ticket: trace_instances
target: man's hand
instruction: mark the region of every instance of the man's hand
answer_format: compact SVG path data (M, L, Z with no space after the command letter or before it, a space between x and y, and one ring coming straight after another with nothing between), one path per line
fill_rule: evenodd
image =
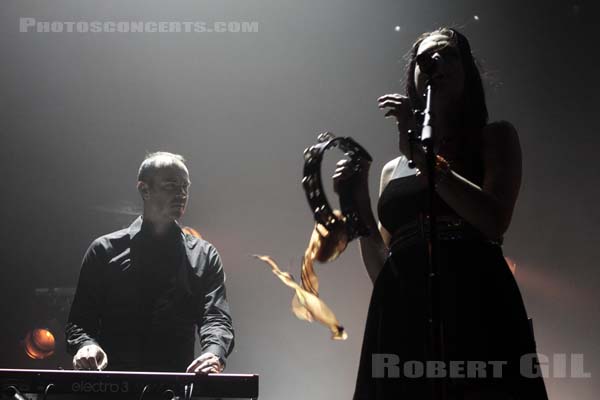
M79 370L102 370L106 368L108 364L108 359L106 354L102 348L96 345L86 345L79 349L73 358L73 365L74 369Z
M186 372L191 373L203 374L214 373L220 373L224 367L221 363L220 359L212 353L208 352L203 354L193 361L187 368Z

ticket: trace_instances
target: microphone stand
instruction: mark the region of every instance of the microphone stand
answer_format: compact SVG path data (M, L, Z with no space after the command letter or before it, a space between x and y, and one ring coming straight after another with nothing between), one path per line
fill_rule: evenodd
M440 361L444 363L444 370L447 371L443 326L441 300L441 278L438 259L438 242L435 200L436 158L434 140L434 126L432 112L433 83L431 79L427 82L426 97L426 104L421 135L421 141L425 148L428 180L428 214L424 223L430 226L426 239L428 247L428 294L427 298L429 346L428 361ZM433 399L447 400L447 377L438 378L428 377Z

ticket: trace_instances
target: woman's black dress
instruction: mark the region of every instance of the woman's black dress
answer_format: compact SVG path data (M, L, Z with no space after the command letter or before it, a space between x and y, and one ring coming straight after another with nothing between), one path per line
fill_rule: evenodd
M536 373L531 359L537 360L534 338L517 284L504 259L500 245L486 240L438 198L436 202L438 215L451 229L449 235L439 237L439 266L443 283L441 288L444 337L447 359L444 365L446 373L450 373L450 359L464 366L453 371L453 378L447 380L451 399L461 399L466 391L505 393L507 398L534 400L547 399L543 379L524 377L520 372L520 362L522 355L526 376ZM391 252L375 283L367 318L354 400L404 399L411 400L432 399L428 381L424 376L427 366L428 343L427 306L427 248L423 233L405 234L392 237ZM396 232L399 228L412 224L419 226L417 219L427 208L426 186L407 166L407 158L401 157L398 167L403 173L391 181L381 195L378 206L380 221L389 232ZM462 163L463 171L458 170L453 162L453 169L480 185L482 167ZM475 361L486 362L487 369L475 371ZM382 368L382 361L399 368ZM497 361L502 363L490 364L486 361Z

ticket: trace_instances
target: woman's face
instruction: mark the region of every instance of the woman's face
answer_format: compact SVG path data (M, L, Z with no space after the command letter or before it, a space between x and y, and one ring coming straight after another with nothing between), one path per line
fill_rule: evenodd
M418 48L417 54L417 58L423 59L425 63L430 62L436 63L430 76L420 69L419 63L416 64L414 76L417 93L424 96L426 89L427 81L431 79L436 96L436 101L442 101L443 105L458 101L463 94L465 77L462 62L459 50L448 36L441 33L435 33L423 40Z

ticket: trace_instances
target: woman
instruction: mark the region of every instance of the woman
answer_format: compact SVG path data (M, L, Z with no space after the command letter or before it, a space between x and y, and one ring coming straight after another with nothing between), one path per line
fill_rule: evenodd
M419 142L409 140L409 133L420 130L419 113L413 110L424 110L423 97L429 79L435 88L432 112L434 117L436 165L435 206L439 244L437 248L441 281L443 337L446 357L445 372L450 373L450 360L462 365L446 382L449 399L547 399L542 378L524 377L535 372L535 344L519 290L503 257L500 244L510 222L521 181L521 155L518 137L512 125L506 122L489 123L481 79L466 38L456 30L444 28L419 36L412 48L406 81L406 95L389 94L379 98L379 107L397 121L401 156L387 163L382 170L378 205L379 227L371 210L368 188L368 166L355 176L344 160L339 163L334 178L334 186L351 185L360 216L370 228L371 234L360 239L361 255L374 286L366 326L354 399L431 399L430 384L415 362L425 367L429 348L427 317L428 292L427 288L428 254L425 233L428 229L427 165L424 152ZM383 368L385 361L399 368ZM433 76L426 75L422 68L435 66L428 70ZM476 370L483 360L486 371ZM417 167L409 167L409 156ZM521 363L528 373L520 373Z

